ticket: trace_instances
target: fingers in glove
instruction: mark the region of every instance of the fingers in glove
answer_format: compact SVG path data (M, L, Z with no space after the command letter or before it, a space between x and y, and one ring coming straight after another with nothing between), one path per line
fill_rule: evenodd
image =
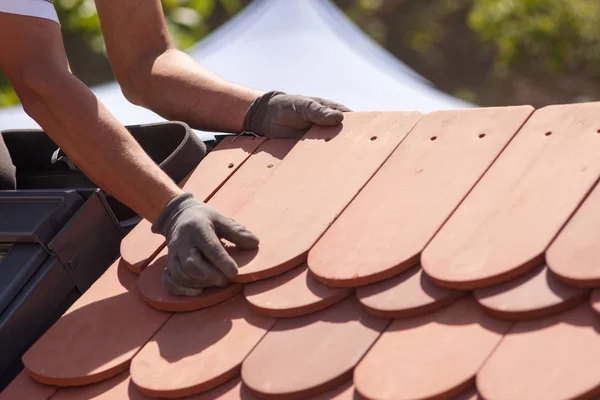
M232 279L237 276L238 271L238 267L236 263L226 250L212 227L207 227L203 232L203 236L195 238L196 244L206 259L219 270L229 279Z
M212 287L210 286L224 287L229 283L229 279L214 266L210 264L197 247L193 246L190 250L188 255L185 260L180 263L181 267L181 271L195 283L192 287Z
M342 112L323 105L313 100L307 99L303 103L296 107L298 114L307 121L320 125L329 126L335 126L342 122L344 117Z
M318 97L311 97L311 99L319 103L335 110L337 110L343 112L352 112L352 110L341 104L331 100L325 99Z
M177 283L173 280L171 274L166 267L163 272L162 278L162 282L169 292L175 295L188 296L197 296L203 293L203 288L194 288L183 286Z
M259 238L247 229L230 218L219 214L215 218L213 223L214 223L216 234L220 237L228 241L245 250L251 250L257 248L259 244Z

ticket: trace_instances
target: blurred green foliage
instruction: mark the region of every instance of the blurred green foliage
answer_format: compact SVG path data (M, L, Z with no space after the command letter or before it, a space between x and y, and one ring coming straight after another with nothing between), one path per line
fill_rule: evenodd
M468 20L470 26L479 33L483 40L494 43L498 49L497 58L500 63L522 65L525 60L543 62L547 68L560 69L590 63L597 68L600 60L600 0L474 0L473 7Z

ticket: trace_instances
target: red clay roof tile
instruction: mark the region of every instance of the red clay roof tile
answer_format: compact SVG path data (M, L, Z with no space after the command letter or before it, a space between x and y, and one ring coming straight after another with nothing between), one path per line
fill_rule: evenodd
M24 355L22 359L29 374L40 382L60 386L74 386L98 382L117 375L127 369L132 358L137 352L167 320L170 314L154 310L142 301L135 284L135 275L120 263L120 258L91 287Z
M162 282L162 277L163 271L166 265L167 253L167 249L164 249L155 260L152 261L141 273L137 282L141 296L146 303L159 310L174 312L182 312L198 310L214 305L233 297L237 294L242 292L243 288L241 284L232 283L223 288L213 287L204 289L202 293L198 296L181 296L175 295L168 291Z
M510 281L498 285L480 289L474 291L475 297L481 306L485 308L490 314L499 318L504 318L516 320L539 318L555 314L582 303L586 298L588 294L587 290L571 287L560 281L544 266L539 266L533 270Z
M422 250L531 114L533 108L526 106L437 112L424 116L371 180L311 250L308 257L308 266L318 279L332 286L359 286L387 279L417 264Z
M252 310L241 294L213 307L188 313L175 314L142 349L133 359L130 368L132 380L138 389L147 396L171 398L197 394L214 388L237 376L243 360L263 337L276 320L259 314Z
M286 318L299 316L315 312L340 301L352 294L353 290L346 288L332 288L321 283L314 278L304 263L303 265L292 270L277 276L245 285L244 293L247 300L255 309L263 314L279 318Z
M600 394L600 370L597 366L600 359L600 320L587 303L579 307L545 319L517 322L478 373L477 380L477 387L482 396L487 399L571 399L592 398Z
M0 394L0 400L48 400L55 394L58 388L54 386L44 385L35 381L28 375L26 371L21 371L13 380Z
M245 360L242 366L241 376L244 383L254 392L264 397L286 399L307 398L334 388L347 380L355 366L387 326L388 320L377 318L366 313L359 304L355 297L350 297L340 303L313 314L295 318L278 320L264 338Z
M233 247L230 252L240 267L239 274L235 280L239 282L248 282L266 278L286 271L304 262L309 250L343 209L367 182L420 118L420 114L415 112L349 113L345 118L343 127L316 127L310 130L298 144L289 153L270 179L255 193L233 218L259 236L262 240L258 251L238 251Z
M512 323L492 318L484 313L470 295L448 307L431 314L411 319L397 319L389 326L372 348L358 365L354 373L354 382L359 393L367 398L388 399L416 399L447 398L459 394L470 387L477 372L510 328Z
M600 176L600 137L597 133L600 122L600 103L551 106L536 111L465 200L436 235L422 254L422 265L426 273L442 286L471 289L503 282L530 270L542 262L545 250Z
M381 282L357 288L356 294L363 306L372 314L387 318L408 318L426 314L447 306L458 300L465 292L436 286L427 277L420 266L415 266L399 275Z
M597 229L600 225L600 184L597 185L548 249L546 255L546 260L550 269L560 278L571 285L582 287L600 287L600 264L598 260L600 256L600 236Z

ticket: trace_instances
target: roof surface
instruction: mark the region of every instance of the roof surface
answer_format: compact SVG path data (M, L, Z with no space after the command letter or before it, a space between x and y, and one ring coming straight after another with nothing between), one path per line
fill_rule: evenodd
M468 103L441 92L373 41L355 25L329 0L255 0L237 15L186 52L202 65L229 81L260 90L278 90L311 96L319 96L337 101L356 111L389 110L417 110L422 112L471 107ZM125 99L118 84L113 82L93 88L95 95L124 125L163 121L162 117L145 108L133 105ZM0 129L33 128L39 127L23 110L21 106L0 110ZM209 137L209 133L200 133L201 137Z
M159 281L166 253L161 237L151 233L147 222L142 222L123 240L121 257L23 357L26 370L0 395L1 399L134 399L163 398L224 399L283 398L350 399L360 397L379 399L583 399L600 395L600 290L600 269L598 265L600 209L600 103L551 106L537 110L527 106L441 111L425 115L415 112L348 113L342 128L315 127L298 141L242 137L225 139L182 184L187 189L258 234L262 241L257 252L228 248L240 265L239 277L225 289L213 288L194 298L169 295Z

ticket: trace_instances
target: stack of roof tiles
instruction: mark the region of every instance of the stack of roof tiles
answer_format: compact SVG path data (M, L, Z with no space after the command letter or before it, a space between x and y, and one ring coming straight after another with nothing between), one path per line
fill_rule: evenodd
M262 239L257 252L227 247L240 266L238 278L226 288L213 288L196 297L172 296L160 283L167 253L162 236L152 234L144 220L123 240L121 257L23 357L25 369L0 396L4 399L146 399L150 398L235 399L349 399L361 397L372 399L581 399L600 395L600 315L600 232L600 102L533 109L527 106L444 111L425 115L415 112L348 113L342 127L315 127L299 140L268 140L250 137L226 138L181 185L256 233Z

